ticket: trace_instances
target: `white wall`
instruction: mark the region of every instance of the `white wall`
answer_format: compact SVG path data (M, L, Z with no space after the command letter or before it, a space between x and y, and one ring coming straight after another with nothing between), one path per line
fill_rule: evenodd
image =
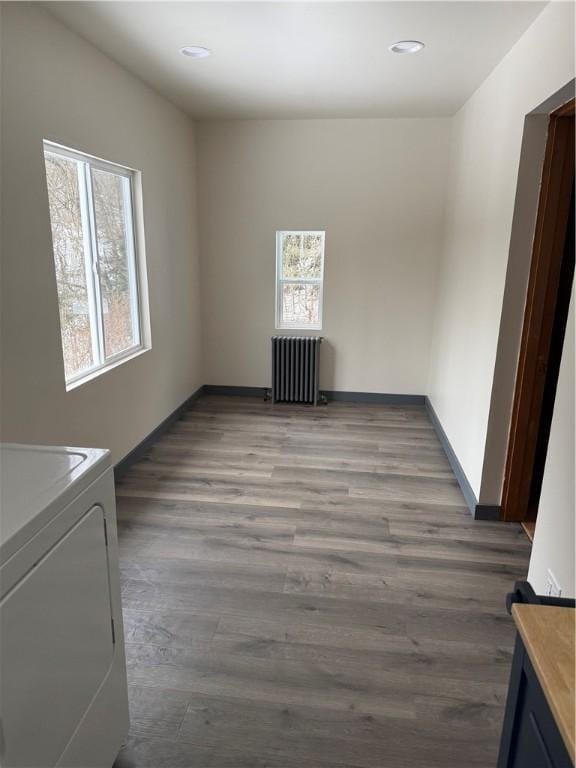
M576 507L575 484L575 398L576 380L575 373L576 355L575 310L573 293L563 351L546 462L528 578L535 591L540 594L545 594L548 568L552 571L562 589L562 596L571 597L576 596L575 553L575 527Z
M280 229L326 229L324 316L321 385L324 389L425 394L433 307L433 286L439 255L449 132L449 119L375 120L289 120L214 122L197 124L203 294L207 384L270 386L270 337L274 332L275 230Z
M525 115L563 86L574 76L574 4L561 2L550 4L453 119L445 243L438 284L436 318L429 379L429 396L476 495L483 503L499 503L499 484L497 498L486 498L481 495L481 481L510 240L523 127ZM501 440L506 438L507 421L500 419ZM509 397L510 392L496 392L493 397Z
M195 209L195 166L193 125L186 116L64 26L35 3L2 3L2 167L3 201L1 327L2 439L22 442L88 445L112 448L114 460L119 460L202 383L201 366L199 296ZM142 170L147 265L150 296L152 350L67 393L65 389L42 142L46 138Z

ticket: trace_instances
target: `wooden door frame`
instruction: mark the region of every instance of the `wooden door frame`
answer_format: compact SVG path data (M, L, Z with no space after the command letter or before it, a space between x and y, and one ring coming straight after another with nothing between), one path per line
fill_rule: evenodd
M544 396L554 328L559 308L559 287L566 274L564 253L574 182L574 131L575 99L551 113L546 145L536 224L515 387L502 498L501 520L521 522L528 519L531 486L544 402Z

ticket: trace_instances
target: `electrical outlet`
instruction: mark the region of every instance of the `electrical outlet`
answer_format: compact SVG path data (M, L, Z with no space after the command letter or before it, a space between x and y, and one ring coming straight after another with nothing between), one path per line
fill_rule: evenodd
M548 569L545 590L545 595L553 597L560 597L562 592L561 587L560 587L556 578L550 569Z

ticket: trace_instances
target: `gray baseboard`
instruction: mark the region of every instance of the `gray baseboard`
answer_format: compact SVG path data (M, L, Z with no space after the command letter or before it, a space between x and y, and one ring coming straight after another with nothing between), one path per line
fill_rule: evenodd
M115 481L123 477L133 464L137 462L161 436L165 432L176 422L184 412L188 410L197 399L202 395L204 388L200 387L153 430L133 449L122 459L115 465L114 470Z
M493 505L477 504L474 513L474 518L478 520L491 521L500 521L501 513L501 505Z
M320 394L325 396L328 401L334 401L405 405L425 405L425 395L407 394L395 394L343 391L321 390ZM267 387L234 386L218 385L204 385L204 393L210 395L238 396L247 397L264 397L271 390Z
M337 401L380 404L399 405L425 405L425 396L416 394L395 394L364 392L338 391L322 390L321 393L325 395L328 401Z
M450 464L465 499L467 505L474 519L488 521L496 521L500 520L500 505L487 505L479 503L464 471L456 455L437 415L428 397L426 397L425 402L426 408L436 433Z
M203 393L207 395L237 396L240 397L255 397L264 398L269 390L269 388L263 387L241 386L213 385L204 385L203 389Z

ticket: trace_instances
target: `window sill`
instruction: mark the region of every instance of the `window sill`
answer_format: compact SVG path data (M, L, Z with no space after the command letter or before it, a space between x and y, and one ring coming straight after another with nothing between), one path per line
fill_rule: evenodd
M313 326L309 325L304 327L292 326L280 326L276 325L275 330L280 331L296 331L300 332L313 331L321 331L323 326Z
M78 378L66 384L66 391L69 392L76 389L81 386L125 363L130 361L142 355L150 350L150 346L141 346L118 358L110 362L90 371Z

